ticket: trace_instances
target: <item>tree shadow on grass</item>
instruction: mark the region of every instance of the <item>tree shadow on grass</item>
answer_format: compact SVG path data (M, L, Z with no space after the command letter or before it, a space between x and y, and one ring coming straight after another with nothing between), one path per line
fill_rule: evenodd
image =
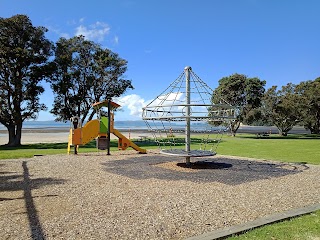
M68 143L66 142L62 143L41 143L29 144L25 144L18 146L13 147L11 146L4 145L0 145L0 149L1 151L10 150L30 149L66 149Z
M61 179L45 178L31 179L30 176L29 170L27 166L27 162L23 160L22 164L23 174L21 175L17 174L13 172L8 172L4 171L0 172L0 192L11 191L23 191L23 198L0 198L0 202L5 201L9 201L21 199L24 199L25 203L26 211L29 223L29 227L32 239L45 239L45 234L42 228L34 202L34 196L32 196L32 189L36 189L41 187L41 186L53 184L62 184L66 181ZM51 197L57 195L47 195L41 197Z
M190 171L185 171L185 158L174 157L170 156L170 157L158 154L148 154L138 157L131 157L128 159L121 161L108 161L104 163L105 171L135 179L149 179L153 178L165 180L176 181L184 180L198 183L207 182L217 182L229 185L236 185L248 182L256 181L264 179L276 178L301 172L309 167L303 164L278 163L267 161L257 161L215 156L207 158L196 164L192 164ZM163 164L170 163L173 167L169 168L163 167ZM197 160L191 159L192 162ZM184 168L184 172L180 170Z
M66 149L68 145L68 143L66 142L62 142L58 143L42 143L24 144L19 146L13 147L12 147L5 145L0 145L0 150L11 150L30 149L35 149L33 150L40 149ZM94 140L85 145L81 145L81 148L96 148L96 141ZM113 140L112 140L110 144L111 147L117 147L118 145L117 141Z
M262 139L266 140L271 139L276 140L274 139L285 140L301 140L316 139L320 139L320 134L290 134L290 133L286 136L282 136L278 134L272 134L268 136L263 136L259 137L255 134L237 135L236 138L240 138L255 139Z

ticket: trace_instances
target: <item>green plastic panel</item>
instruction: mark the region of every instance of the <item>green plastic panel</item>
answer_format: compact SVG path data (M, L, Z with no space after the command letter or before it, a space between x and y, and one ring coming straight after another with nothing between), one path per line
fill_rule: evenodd
M107 133L108 131L108 118L103 116L102 118L101 116L100 123L100 133Z

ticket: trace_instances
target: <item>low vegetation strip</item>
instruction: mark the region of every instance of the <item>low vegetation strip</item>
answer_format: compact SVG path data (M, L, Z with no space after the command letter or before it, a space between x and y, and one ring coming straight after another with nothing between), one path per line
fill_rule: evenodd
M234 235L238 235L247 231L272 223L278 222L287 219L315 212L320 209L320 204L313 205L297 209L290 210L282 213L277 213L272 215L257 219L253 221L238 225L233 226L226 228L203 234L203 235L188 238L185 240L209 240L226 238L226 237ZM249 236L255 236L252 234L246 234L248 235L243 237L246 239L255 239L252 237ZM272 239L274 236L268 236L268 239ZM259 236L259 240L263 238L263 236ZM275 239L285 239L283 238L274 238ZM273 233L278 235L280 233ZM236 236L235 239L239 239ZM228 238L231 240L232 238Z
M257 139L255 134L238 134L236 137L224 136L217 150L218 154L227 155L265 159L288 162L315 164L320 164L320 151L318 151L320 136L318 135L294 134L284 137L280 137L279 135L273 134L267 139ZM49 143L29 144L14 148L4 146L0 146L0 159L26 158L41 154L42 155L63 154L67 152L67 142L63 143ZM93 152L97 152L95 140L89 144L81 147L78 153ZM148 149L156 149L157 145L153 141L147 142L137 142L139 146ZM111 140L111 151L117 151L117 140Z

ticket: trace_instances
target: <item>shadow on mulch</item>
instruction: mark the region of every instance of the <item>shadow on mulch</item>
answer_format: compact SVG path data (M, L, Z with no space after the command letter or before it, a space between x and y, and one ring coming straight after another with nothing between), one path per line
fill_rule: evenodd
M11 191L23 191L23 197L13 198L0 198L0 202L9 201L20 200L24 200L26 209L26 214L28 218L29 223L29 227L32 239L45 239L45 234L42 227L34 201L34 198L40 196L33 196L32 191L34 189L40 188L41 186L55 184L62 184L66 181L62 179L44 178L39 178L35 179L31 178L32 174L30 174L28 166L26 161L22 161L22 170L20 170L23 174L17 174L14 172L0 171L0 192ZM54 197L58 195L46 195L40 197ZM1 167L5 165L3 164Z
M189 169L221 169L228 168L232 167L232 164L224 163L220 163L212 161L196 161L198 162L193 162L188 165L185 163L177 163L176 165L179 167Z
M239 159L215 156L216 157L201 158L202 161L195 162L191 157L191 167L187 168L185 165L184 158L175 157L149 153L149 154L137 157L133 156L123 160L107 161L104 163L105 171L135 179L149 179L154 178L163 180L178 181L183 180L200 183L207 182L217 182L229 185L235 185L264 179L277 178L288 175L297 174L309 168L303 164L277 163L269 161L259 161ZM161 167L162 163L169 163L174 162L173 164L174 168L172 169ZM179 171L179 168L184 169L184 171ZM185 171L189 168L192 170L190 171Z

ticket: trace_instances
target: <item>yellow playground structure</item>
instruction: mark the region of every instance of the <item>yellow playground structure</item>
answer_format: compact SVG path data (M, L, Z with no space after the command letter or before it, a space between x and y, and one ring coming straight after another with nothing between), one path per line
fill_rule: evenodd
M146 149L143 149L127 138L116 129L114 127L114 115L113 110L121 106L114 102L106 100L106 101L94 103L93 106L97 111L98 119L95 119L88 122L83 126L79 120L79 117L75 117L71 118L72 125L70 128L69 138L68 145L68 153L69 155L72 145L74 148L74 153L77 154L79 145L84 145L90 142L96 138L97 148L101 150L108 150L108 154L110 154L110 135L111 133L118 137L118 150L126 150L129 146L140 153L146 153ZM103 107L108 107L108 112L107 116L101 116L101 111L99 110Z

